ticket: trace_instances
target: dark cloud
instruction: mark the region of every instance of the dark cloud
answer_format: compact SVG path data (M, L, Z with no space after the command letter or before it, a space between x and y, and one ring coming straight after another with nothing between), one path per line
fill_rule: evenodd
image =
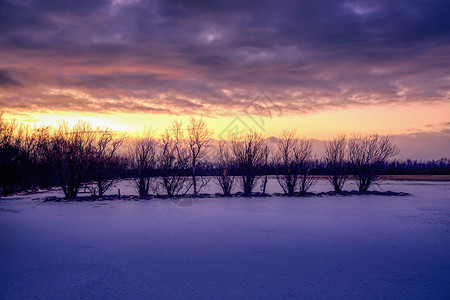
M0 1L0 67L11 72L0 71L0 86L23 84L20 89L0 95L1 106L52 109L143 111L182 113L229 114L241 109L262 89L287 111L302 112L336 107L372 105L385 103L440 102L450 100L450 55L450 3L446 1L358 1L354 0L292 1L155 1L122 0L102 1L11 1Z
M0 87L16 86L20 86L21 85L19 81L15 79L5 70L0 69Z

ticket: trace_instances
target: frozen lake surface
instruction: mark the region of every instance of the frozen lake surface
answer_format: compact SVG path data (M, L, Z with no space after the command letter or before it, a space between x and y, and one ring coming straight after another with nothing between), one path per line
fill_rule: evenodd
M60 193L56 191L32 195L0 198L0 299L214 299L450 299L450 182L413 182L387 181L378 188L386 190L411 193L411 196L357 196L347 197L333 196L302 198L273 197L263 198L210 198L178 200L126 200L87 202L42 202L43 197ZM319 182L314 191L331 190L325 182ZM272 192L277 192L274 180L269 184Z

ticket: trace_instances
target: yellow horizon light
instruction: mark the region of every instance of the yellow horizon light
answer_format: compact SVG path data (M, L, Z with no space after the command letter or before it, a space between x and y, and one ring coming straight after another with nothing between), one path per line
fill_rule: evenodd
M218 139L227 135L222 133L237 117L241 123L240 128L250 127L262 132L265 137L276 136L280 134L282 130L289 128L295 128L300 136L322 140L331 138L339 134L351 134L355 133L368 134L376 133L393 135L424 131L439 131L443 125L449 121L450 109L450 103L442 103L434 105L413 104L406 107L398 105L389 105L335 109L302 114L283 114L279 116L263 117L264 123L262 127L254 122L262 120L257 116L249 116L244 114L229 116L220 116L216 117L202 116L209 128L214 131L213 138ZM80 113L56 111L40 112L30 112L25 111L17 113L5 113L4 118L17 120L38 126L47 125L56 125L61 119L72 125L81 119L90 123L95 127L103 127L107 126L113 130L126 132L132 136L146 127L161 132L175 120L179 120L186 124L189 119L190 115L179 115L132 113Z

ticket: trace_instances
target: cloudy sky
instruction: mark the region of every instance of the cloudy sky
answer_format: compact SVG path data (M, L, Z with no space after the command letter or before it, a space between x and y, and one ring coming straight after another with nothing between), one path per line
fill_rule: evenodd
M74 119L82 117L95 123L132 131L145 124L158 128L175 119L195 115L203 116L219 136L231 123L259 127L268 136L277 134L285 127L297 127L302 135L321 139L352 132L393 134L410 141L436 140L435 144L428 145L430 155L449 155L450 143L450 1L338 1L150 1L128 0L96 1L66 1L0 0L0 109L8 116L31 122L50 122L61 118Z

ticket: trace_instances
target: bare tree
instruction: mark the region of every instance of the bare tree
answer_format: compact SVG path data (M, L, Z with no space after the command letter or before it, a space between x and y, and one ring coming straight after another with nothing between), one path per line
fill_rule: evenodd
M53 161L51 157L46 154L50 153L49 148L51 148L53 129L51 126L43 126L35 129L36 144L35 152L36 150L36 161L38 168L36 176L38 182L40 187L48 187L58 183L58 181L53 170Z
M265 143L261 134L252 130L246 133L244 136L240 137L233 136L231 141L232 149L232 153L236 162L237 169L240 173L240 182L244 196L249 197L257 182L257 170L261 165L264 159L264 149Z
M326 142L325 147L325 160L327 171L327 178L333 187L336 192L341 192L345 183L348 178L348 174L346 156L347 138L343 135Z
M301 140L300 143L300 158L301 156L300 172L299 189L300 195L306 194L308 190L316 184L318 178L314 176L310 173L311 169L315 166L312 156L312 141Z
M299 139L296 135L295 130L284 130L281 134L280 138L278 139L276 151L277 175L276 177L285 194L292 196L295 192L298 183L300 168L302 162L300 158Z
M25 190L32 187L36 169L35 164L37 159L36 152L36 131L29 126L14 120L10 121L3 120L3 114L0 112L0 192L4 194Z
M296 188L298 187L300 194L305 194L316 182L318 178L311 176L310 171L313 164L312 159L312 142L304 139L299 139L294 130L284 130L278 140L276 156L277 170L277 179L285 194L292 196L295 192Z
M20 155L19 141L17 138L17 125L13 122L9 122L3 119L3 114L0 114L0 190L2 194L8 194L20 190L20 185L15 176L16 175L15 171L18 165L15 163Z
M359 191L367 191L373 183L377 181L381 172L382 172L388 159L398 154L399 150L398 146L393 141L392 136L372 135L367 135L365 136L355 136L350 139L348 143L348 156L353 169L353 172L355 176Z
M92 195L102 198L104 194L111 186L115 182L111 176L114 171L115 165L117 158L117 152L124 142L124 135L113 131L107 127L97 131L94 147L91 170L93 170L93 178L96 183L93 187L90 188Z
M20 179L21 190L34 189L37 187L38 177L42 166L38 168L38 164L40 160L40 155L38 148L39 141L42 137L41 132L46 130L46 127L36 127L32 128L29 124L19 124L18 128L17 141L20 151L20 158L16 161L20 164L17 167L17 172L23 173L16 177Z
M158 157L159 168L162 173L161 176L161 186L168 197L171 197L187 193L191 186L189 183L189 178L186 173L189 163L189 153L182 128L182 122L174 121L171 126L166 129L162 136L161 147Z
M131 165L132 169L136 171L136 177L132 180L138 192L140 197L144 197L148 196L151 183L152 175L152 171L154 171L155 165L155 160L157 144L155 137L155 132L150 129L145 129L131 145L129 152L129 158Z
M263 157L261 167L260 169L262 178L261 181L261 191L263 195L266 195L266 188L267 186L270 161L270 157L271 153L269 146L266 144L263 149Z
M210 177L204 176L200 177L200 185L197 189L197 182L198 180L196 170L197 172L197 166L202 163L207 153L211 138L212 132L207 126L203 119L198 119L191 117L187 128L188 136L188 142L190 153L190 157L189 157L192 176L193 192L194 196L197 196L198 192L209 182Z
M234 167L235 164L231 154L230 146L224 141L219 141L219 147L217 155L218 156L217 167L219 173L216 175L216 179L219 185L223 192L224 196L231 196L231 191L234 184L235 178L234 176L231 176L231 171Z
M92 158L94 146L95 132L90 124L86 122L80 121L70 129L68 123L64 122L59 123L51 138L47 154L49 160L53 162L61 186L66 198L72 199L76 197Z

